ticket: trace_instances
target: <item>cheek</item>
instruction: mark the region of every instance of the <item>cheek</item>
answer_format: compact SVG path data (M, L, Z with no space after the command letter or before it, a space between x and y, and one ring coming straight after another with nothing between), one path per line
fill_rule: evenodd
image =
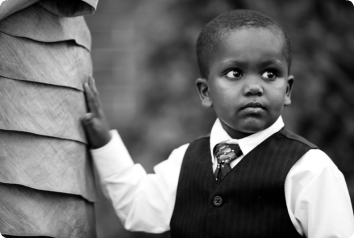
M277 111L282 110L282 109L284 105L285 97L281 94L280 94L276 97L274 94L270 101L271 105L271 108L275 111Z
M215 89L210 95L213 102L214 107L216 107L220 110L221 109L228 111L229 110L235 106L234 103L236 99L234 94L231 90L223 89L218 88L220 89Z
M269 90L268 93L268 97L270 102L273 107L273 108L280 109L283 107L285 101L286 95L286 87L282 86L284 85L279 85L278 87L274 87Z
M231 116L234 110L234 107L232 103L233 100L229 97L223 92L218 92L214 91L214 94L211 94L210 96L212 100L214 110L218 117L223 119L227 121L227 118Z

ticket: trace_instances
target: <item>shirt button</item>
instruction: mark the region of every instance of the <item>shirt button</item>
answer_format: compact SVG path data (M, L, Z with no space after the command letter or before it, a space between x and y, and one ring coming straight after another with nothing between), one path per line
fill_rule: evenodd
M223 201L223 199L219 196L215 196L213 200L213 204L216 206L221 206Z

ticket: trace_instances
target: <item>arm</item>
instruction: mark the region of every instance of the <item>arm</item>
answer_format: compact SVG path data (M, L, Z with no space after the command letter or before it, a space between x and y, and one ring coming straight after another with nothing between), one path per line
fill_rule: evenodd
M126 229L134 231L143 231L153 233L160 233L169 230L169 225L172 215L175 202L178 180L183 157L188 145L185 145L173 151L168 160L167 160L154 167L155 174L147 174L140 164L134 164L118 133L115 131L108 132L108 127L98 99L98 94L93 79L89 79L89 84L85 84L85 90L90 112L82 119L87 132L89 141L94 148L91 152L94 163L97 169L104 194L110 199L117 214Z
M289 214L295 227L300 233L308 238L345 238L354 237L354 220L352 207L346 183L342 174L328 156L320 150L310 150L296 163L290 171L286 180L285 187L286 197Z
M39 1L40 0L5 0L0 6L0 21L9 16L21 10L30 6Z
M130 156L117 132L113 130L112 135L112 140L104 147L91 151L95 165L97 169L104 194L111 201L116 213L127 230L136 231L142 231L152 233L161 233L170 229L169 225L172 215L176 197L177 185L183 156L188 145L185 145L173 151L167 160L154 167L154 174L147 174L140 164L134 164Z

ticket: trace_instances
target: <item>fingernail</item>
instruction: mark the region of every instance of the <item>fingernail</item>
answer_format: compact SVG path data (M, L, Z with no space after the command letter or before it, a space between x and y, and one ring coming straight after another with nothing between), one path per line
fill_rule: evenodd
M87 113L86 116L86 120L91 120L92 118L92 113Z

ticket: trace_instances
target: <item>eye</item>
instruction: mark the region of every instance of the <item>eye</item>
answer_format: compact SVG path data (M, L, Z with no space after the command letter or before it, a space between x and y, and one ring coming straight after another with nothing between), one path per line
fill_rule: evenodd
M265 71L262 75L263 78L270 79L275 79L277 76L275 72L271 71Z
M226 73L226 77L233 79L238 79L242 77L243 75L241 71L237 70L231 70Z

